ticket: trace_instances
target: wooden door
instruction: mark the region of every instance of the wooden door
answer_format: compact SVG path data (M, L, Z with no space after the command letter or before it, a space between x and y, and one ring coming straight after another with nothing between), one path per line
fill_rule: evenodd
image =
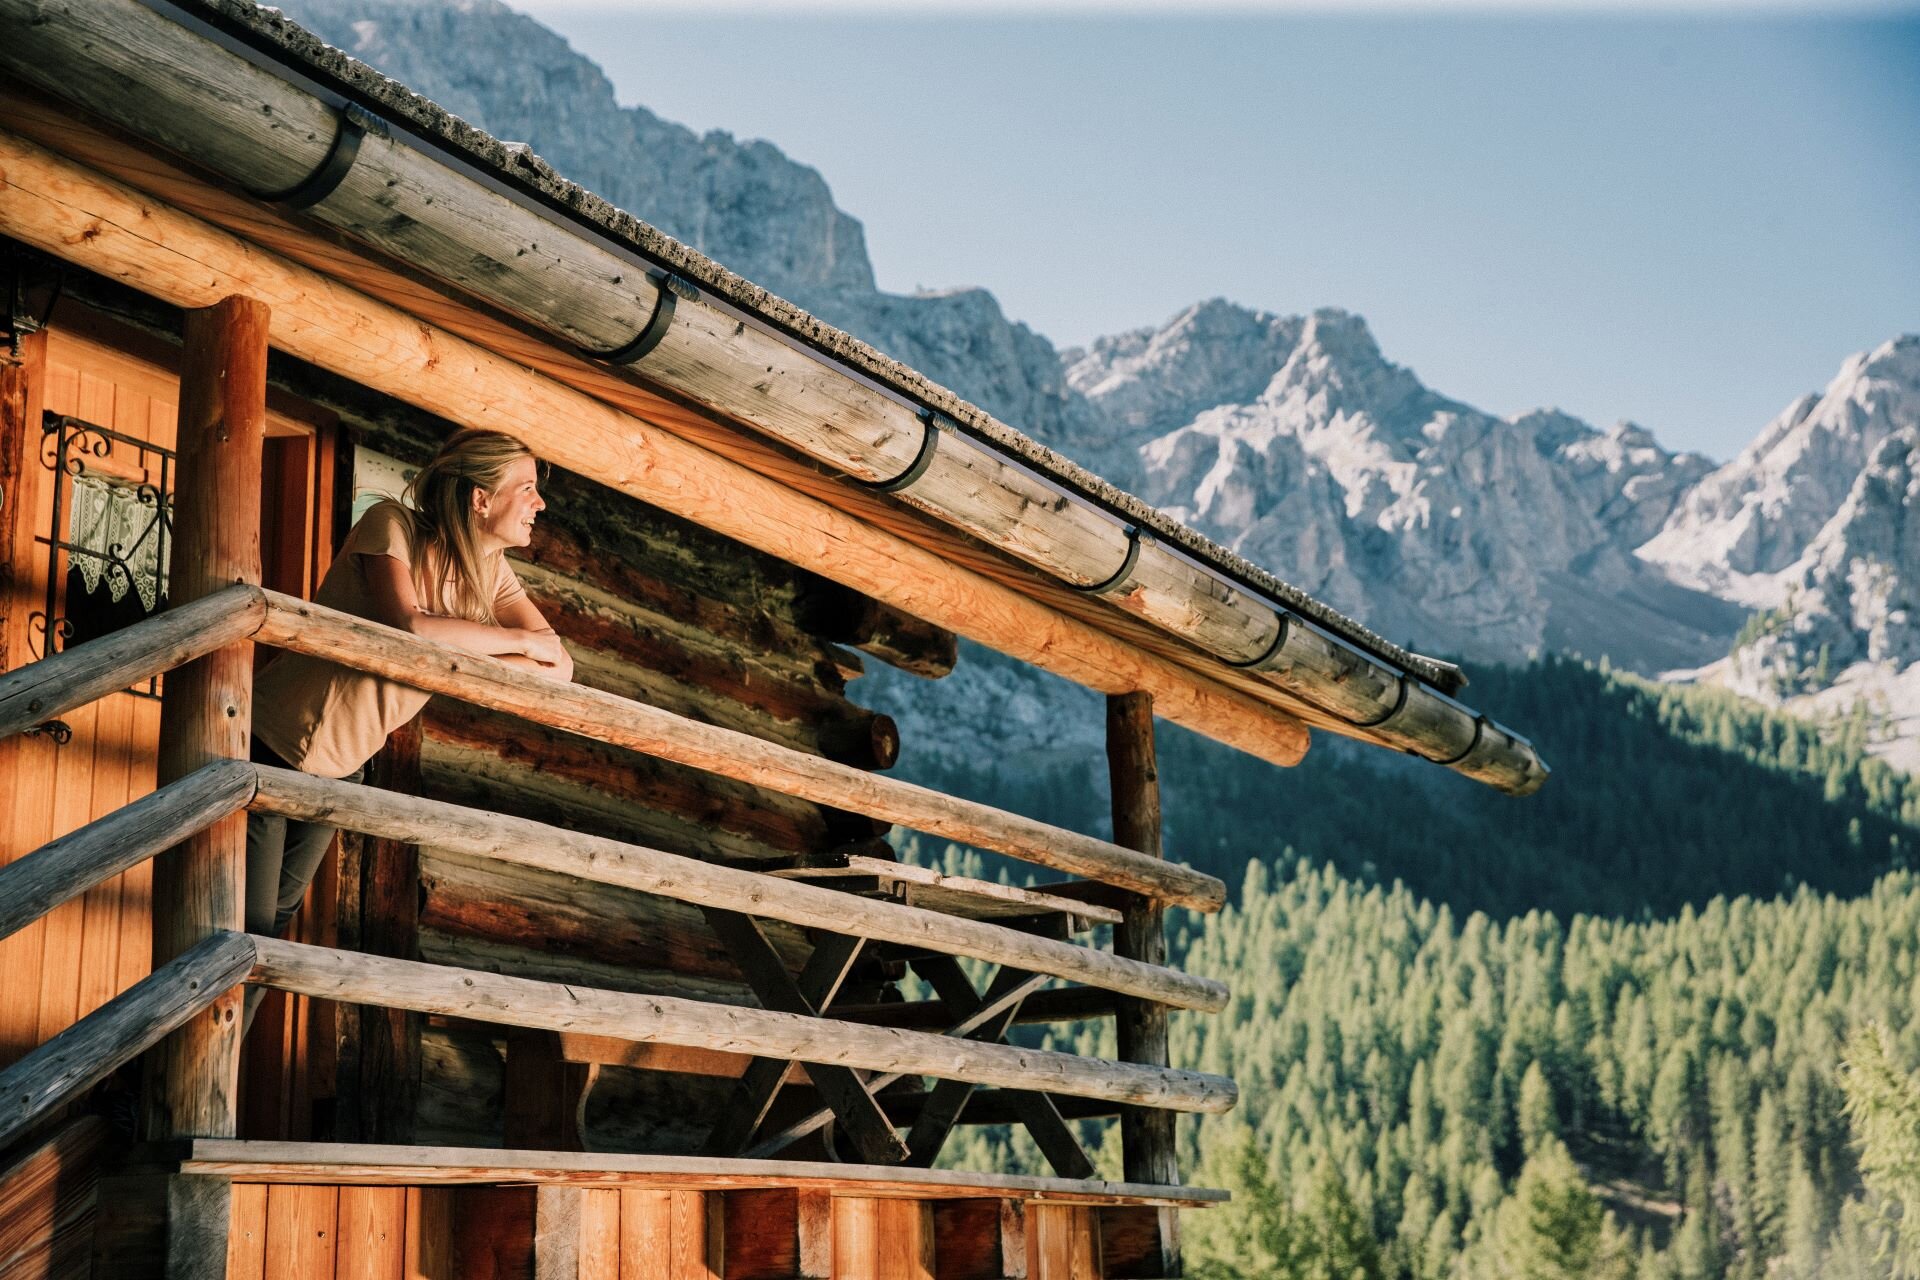
M26 390L10 407L0 441L15 492L0 496L0 516L10 521L2 658L9 669L134 622L164 607L177 384L174 348L71 307L22 350ZM161 678L69 712L42 730L0 743L0 865L146 794L154 788L160 702L166 682ZM12 1061L145 975L151 965L150 867L143 865L89 891L0 944L0 1064ZM331 432L322 424L296 418L284 408L270 415L267 488L276 521L263 534L270 585L296 593L308 592L330 549Z

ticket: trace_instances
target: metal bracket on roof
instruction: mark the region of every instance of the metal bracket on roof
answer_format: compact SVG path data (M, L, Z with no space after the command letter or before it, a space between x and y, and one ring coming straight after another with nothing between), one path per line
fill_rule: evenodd
M1473 753L1480 744L1489 719L1483 714L1476 714L1474 718L1474 731L1471 741L1465 749L1455 756L1448 759L1430 761L1444 767L1449 767L1460 763Z
M637 362L656 348L670 329L674 316L677 297L684 295L690 300L698 297L698 291L668 272L648 272L657 290L653 309L646 324L632 340L620 347L609 351L583 351L591 358L613 364L628 365Z
M1073 587L1080 593L1093 596L1109 595L1122 589L1128 582L1137 564L1142 543L1152 539L1152 534L1139 525L1128 526L1128 548L1122 563L1113 575L1099 583Z
M317 205L338 189L356 162L362 141L369 132L384 132L384 128L376 117L356 105L350 104L341 111L334 139L326 155L312 173L293 186L277 192L255 192L259 198L300 210Z
M1277 625L1276 633L1272 641L1260 655L1248 661L1231 661L1226 664L1238 669L1257 672L1263 670L1283 649L1288 639L1290 630L1294 623L1293 617L1285 611L1276 609L1274 613Z
M914 459L904 471L889 480L868 483L867 487L875 492L894 493L910 487L924 475L933 461L943 429L936 414L930 410L923 410L919 416L924 429L921 443Z
M1373 721L1363 722L1353 722L1358 728L1372 728L1382 726L1394 719L1404 708L1408 699L1408 691L1415 677L1403 672L1397 674L1397 695L1393 706L1384 714Z

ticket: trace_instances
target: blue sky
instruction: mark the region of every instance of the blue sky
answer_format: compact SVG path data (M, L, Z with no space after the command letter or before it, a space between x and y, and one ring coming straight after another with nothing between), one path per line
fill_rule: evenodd
M1208 295L1285 313L1336 305L1367 315L1386 353L1439 390L1503 415L1554 404L1600 425L1631 417L1672 445L1727 458L1795 395L1825 385L1845 356L1920 327L1920 13L1649 14L1163 13L719 12L538 1L522 5L606 68L621 98L693 127L767 139L825 174L840 206L861 219L883 289L984 285L1018 318L1064 346L1157 321Z

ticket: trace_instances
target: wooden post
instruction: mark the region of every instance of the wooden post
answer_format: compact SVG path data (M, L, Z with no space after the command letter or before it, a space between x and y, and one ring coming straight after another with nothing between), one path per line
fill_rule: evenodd
M169 598L176 607L236 582L260 584L260 498L269 313L266 306L249 298L231 297L185 317ZM147 1060L146 1132L149 1139L235 1135L241 990L224 996L157 1047ZM220 930L243 931L246 814L223 818L156 860L153 889L153 961L156 968ZM211 653L167 675L159 747L159 783L170 783L221 757L245 760L249 755L252 675L251 645L242 641Z
M1163 856L1161 801L1154 736L1152 695L1138 692L1107 697L1107 741L1114 843L1155 856ZM1128 1182L1179 1185L1174 1115L1166 1110L1127 1106L1120 1112L1124 1176ZM1117 1055L1125 1062L1169 1066L1168 1009L1162 1004L1130 997L1116 1000ZM1117 955L1157 965L1166 964L1164 907L1154 899L1129 895L1122 922L1115 930L1113 949ZM1175 1211L1160 1212L1161 1277L1182 1275Z

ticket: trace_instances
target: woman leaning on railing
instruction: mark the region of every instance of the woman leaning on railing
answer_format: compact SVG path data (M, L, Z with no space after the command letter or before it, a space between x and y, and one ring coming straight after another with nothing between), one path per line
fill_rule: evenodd
M535 519L546 506L538 490L538 464L532 452L510 435L466 429L452 436L409 483L406 503L381 500L354 524L315 596L318 603L407 631L426 640L494 658L563 682L572 679L572 659L505 559L506 548L529 546ZM420 712L430 693L304 654L283 651L260 672L254 692L252 759L263 764L355 781L390 733ZM248 822L245 923L250 933L276 936L293 916L335 832L330 825L253 812ZM249 1016L260 988L249 991Z

